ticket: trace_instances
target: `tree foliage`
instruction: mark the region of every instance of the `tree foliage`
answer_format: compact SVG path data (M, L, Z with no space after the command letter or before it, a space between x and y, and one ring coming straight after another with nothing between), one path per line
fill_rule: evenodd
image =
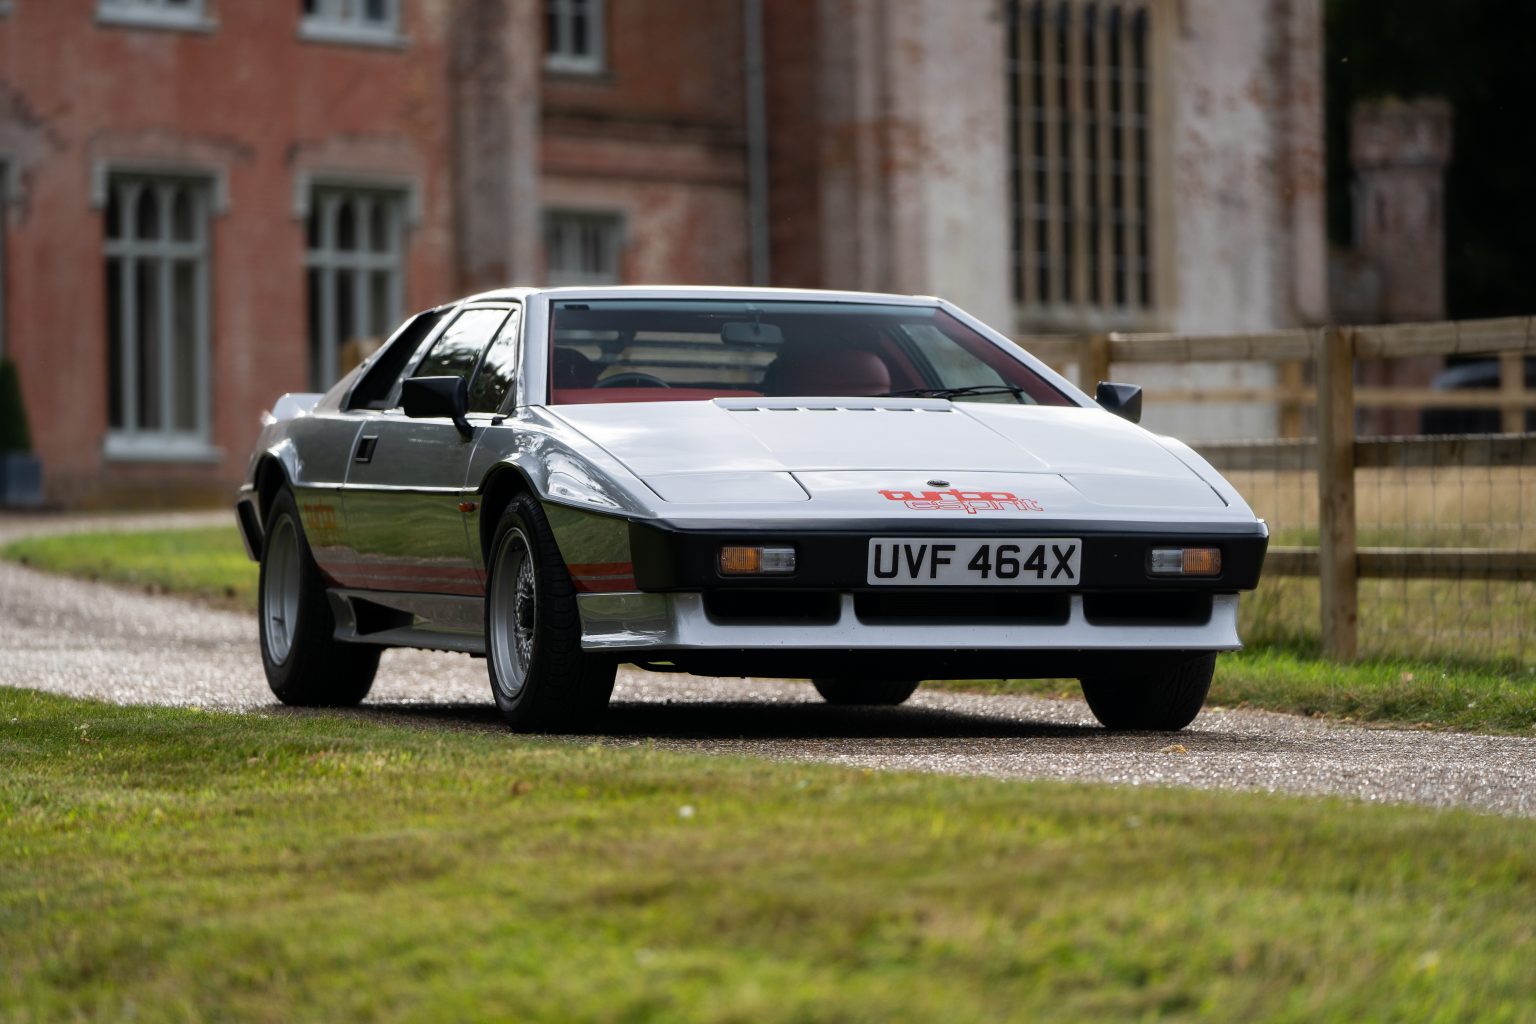
M1347 244L1351 231L1348 112L1355 101L1392 96L1408 99L1431 96L1447 98L1454 108L1454 149L1447 179L1447 295L1450 315L1456 318L1536 313L1528 281L1536 259L1536 202L1531 202L1531 170L1536 161L1536 62L1530 54L1536 36L1536 3L1531 0L1326 0L1329 212L1333 240Z

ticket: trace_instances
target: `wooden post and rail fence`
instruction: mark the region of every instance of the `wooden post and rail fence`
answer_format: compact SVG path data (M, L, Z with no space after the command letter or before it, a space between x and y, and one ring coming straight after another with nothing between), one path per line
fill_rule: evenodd
M1218 336L1106 334L1020 338L1023 347L1058 368L1076 365L1079 384L1091 395L1098 381L1115 379L1111 368L1124 365L1259 362L1278 364L1277 386L1268 388L1193 388L1150 391L1148 401L1160 403L1267 403L1278 408L1281 440L1202 443L1194 446L1221 471L1301 469L1317 473L1319 544L1315 547L1271 546L1264 573L1319 578L1321 603L1320 630L1324 654L1338 660L1353 660L1358 650L1358 581L1363 578L1536 581L1536 551L1437 547L1360 548L1357 543L1356 470L1437 467L1536 467L1536 433L1524 432L1526 411L1536 408L1536 389L1525 389L1524 358L1536 355L1536 316L1469 321L1288 330ZM1356 366L1363 360L1474 354L1499 359L1498 390L1445 390L1356 387ZM1356 434L1356 409L1370 407L1499 409L1502 432L1498 434L1427 437L1362 438ZM1316 438L1302 438L1305 409L1315 407ZM1307 366L1312 366L1313 387L1307 387Z

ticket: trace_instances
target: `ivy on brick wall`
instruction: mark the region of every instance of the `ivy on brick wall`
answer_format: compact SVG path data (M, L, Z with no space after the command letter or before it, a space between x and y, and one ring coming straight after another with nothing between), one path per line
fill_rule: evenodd
M0 359L0 452L29 452L31 448L31 437L25 410L22 401L19 377L15 364L10 359Z

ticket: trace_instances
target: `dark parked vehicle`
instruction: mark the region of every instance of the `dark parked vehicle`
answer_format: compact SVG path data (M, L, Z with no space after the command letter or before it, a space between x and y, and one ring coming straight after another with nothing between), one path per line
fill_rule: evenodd
M1470 434L1503 432L1501 410L1494 408L1433 408L1424 410L1421 416L1420 429L1423 434ZM1438 391L1469 390L1497 390L1500 386L1500 365L1497 359L1481 359L1447 368L1435 377L1430 387ZM1536 388L1536 358L1526 358L1524 368L1524 386L1528 389ZM1523 428L1527 431L1536 431L1536 410L1526 410Z

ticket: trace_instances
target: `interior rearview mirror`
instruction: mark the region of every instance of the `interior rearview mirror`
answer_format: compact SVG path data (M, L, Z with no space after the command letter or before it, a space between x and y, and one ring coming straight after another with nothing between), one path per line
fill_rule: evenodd
M721 329L721 338L723 343L748 345L753 344L780 345L783 341L783 334L780 326L755 322L736 321L723 323Z

